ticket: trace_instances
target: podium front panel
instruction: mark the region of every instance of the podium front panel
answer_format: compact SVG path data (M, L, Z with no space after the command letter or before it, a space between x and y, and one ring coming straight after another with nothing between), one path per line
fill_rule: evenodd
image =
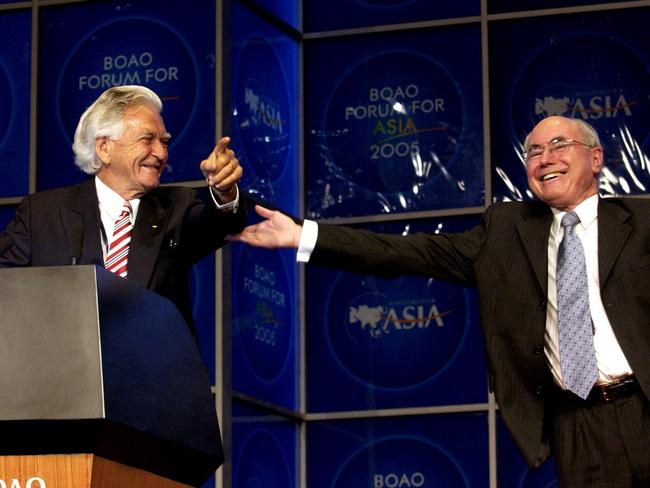
M0 269L0 392L0 420L31 420L95 419L104 417L99 336L98 310L94 267L44 267Z

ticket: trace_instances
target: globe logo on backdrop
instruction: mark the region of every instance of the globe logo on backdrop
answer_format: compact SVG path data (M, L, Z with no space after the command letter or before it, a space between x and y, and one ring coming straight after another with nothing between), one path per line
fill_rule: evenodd
M466 296L462 288L433 280L414 278L384 281L356 275L346 275L336 281L326 303L326 334L333 356L341 367L356 380L380 388L397 389L413 387L433 378L447 367L456 355L461 345L468 326Z
M0 146L2 145L7 137L10 123L13 117L14 103L13 96L13 92L8 74L2 63L0 61Z
M650 178L643 146L647 142L650 116L650 76L644 62L632 49L616 39L600 36L577 35L559 40L535 55L526 66L516 81L511 104L512 112L512 135L514 146L519 148L525 136L537 122L548 116L557 115L584 120L594 126L598 132L605 149L605 168L601 182L601 193L631 193L650 190ZM620 163L627 160L626 168Z
M460 94L451 76L437 63L419 54L407 51L382 53L361 62L345 74L333 91L325 110L326 164L332 167L331 171L352 184L368 191L390 194L404 192L417 194L421 188L445 174L453 164L463 126L463 112Z
M104 91L113 86L137 84L147 86L159 95L164 105L163 114L167 128L172 134L172 144L180 138L194 111L198 91L197 82L197 69L189 48L176 32L160 22L146 18L128 18L114 21L99 27L81 41L65 63L59 86L58 110L63 132L70 140L74 133L81 113Z
M284 173L288 163L290 138L293 129L290 124L289 92L280 62L271 44L261 37L252 37L246 41L241 49L235 70L235 105L233 113L236 125L241 138L240 144L242 155L250 166L253 176L246 176L255 187L269 185L276 182Z
M293 299L290 290L289 277L283 262L278 252L242 246L240 255L235 266L236 285L233 291L234 312L233 317L234 335L239 338L247 362L255 374L261 381L270 382L278 378L282 372L289 356L294 309Z
M234 476L236 488L255 488L284 487L295 486L290 476L288 464L284 456L284 451L271 433L264 430L255 430L245 441L239 457L236 463L237 468Z
M383 488L422 487L431 488L444 486L451 487L464 487L469 485L460 467L451 455L439 447L421 439L409 437L393 437L395 438L382 439L364 447L344 461L332 484L332 488L367 487Z

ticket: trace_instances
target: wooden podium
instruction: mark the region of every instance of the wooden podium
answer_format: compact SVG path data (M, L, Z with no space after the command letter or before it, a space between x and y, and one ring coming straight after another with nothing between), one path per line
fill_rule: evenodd
M14 486L37 488L110 488L114 487L131 488L186 488L190 486L140 469L115 462L93 454L75 454L63 455L51 454L45 455L0 456L0 479L4 480L7 487Z
M0 269L0 465L0 485L14 488L139 487L176 487L201 486L223 462L223 453L214 404L206 371L193 338L179 312L170 301L95 266L60 267Z

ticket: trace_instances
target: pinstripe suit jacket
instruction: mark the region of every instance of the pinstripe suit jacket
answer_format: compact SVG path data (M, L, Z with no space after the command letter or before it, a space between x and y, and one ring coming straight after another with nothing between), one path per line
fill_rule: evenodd
M245 225L246 213L241 207L237 213L218 211L212 202L204 204L194 189L175 187L160 187L142 197L130 243L128 279L169 299L175 303L194 333L188 289L188 272L197 261L223 245L227 234L238 232ZM94 181L92 178L80 184L33 194L24 198L17 210L15 219L8 225L0 240L10 238L14 243L0 258L0 266L45 266L71 264L75 228L83 227L83 242L79 264L103 264L101 241L101 221Z
M320 225L317 243L310 260L312 264L387 277L409 274L433 277L477 289L486 351L490 387L495 393L503 418L530 467L540 465L550 452L543 426L544 422L548 374L543 352L547 294L547 250L552 214L548 206L540 202L510 202L493 204L486 211L479 225L463 233L456 234L392 236L328 225ZM646 395L650 397L650 288L650 200L634 199L600 199L599 204L599 270L602 301L617 338Z

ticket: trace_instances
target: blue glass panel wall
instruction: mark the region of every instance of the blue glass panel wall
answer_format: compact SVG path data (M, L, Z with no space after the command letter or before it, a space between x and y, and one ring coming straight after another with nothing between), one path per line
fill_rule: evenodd
M298 191L298 110L297 106L298 80L298 43L257 17L246 8L235 2L232 7L233 22L237 27L233 32L232 55L232 145L244 170L241 186L256 197L276 205L288 212L297 214L299 202Z
M356 274L309 267L307 271L306 309L308 318L306 337L307 347L307 399L309 412L362 410L367 409L479 403L487 403L487 389L481 330L479 324L477 297L474 290L423 277L409 277L387 280ZM366 226L370 230L388 233L447 232L462 231L478 221L477 216Z
M0 12L0 31L3 37L0 46L0 197L17 196L26 194L28 190L29 148L29 124L31 41L31 10L26 10Z
M452 414L367 420L323 421L309 423L307 435L309 447L307 452L308 486L314 488L376 487L381 488L404 486L469 488L489 486L487 455L488 450L487 417L484 413L471 414Z
M348 28L423 21L435 19L480 15L480 0L438 0L434 2L426 0L305 0L303 4L305 32L323 31Z
M295 0L249 0L249 3L256 5L269 12L283 21L283 22L296 29L299 29L298 20L299 1Z
M142 84L157 92L164 104L163 115L167 130L172 134L169 163L161 181L186 181L203 179L198 165L211 151L215 143L215 3L209 0L198 0L189 10L184 2L175 0L145 0L131 3L108 2L40 8L39 126L38 189L44 189L81 181L85 176L74 166L71 148L73 135L81 113L106 89L113 85Z
M215 331L216 327L215 320L215 285L216 279L214 254L210 254L199 262L192 268L189 279L193 318L196 324L197 340L204 363L208 369L210 384L215 386ZM227 328L231 324L225 324Z
M295 263L295 251L272 251L234 244L232 255L233 285L232 300L233 319L232 330L232 375L233 389L265 401L274 403L293 410L298 410L298 340L297 267Z
M236 401L233 402L232 417L233 447L232 445L233 487L237 488L274 487L291 488L299 486L297 481L298 465L298 437L297 424L292 421L266 413L254 407Z
M305 45L305 126L307 215L312 218L343 216L357 216L483 205L484 201L480 51L480 26L476 24L437 29L312 41Z
M296 215L299 207L298 176L298 43L236 1L232 6L233 33L232 54L232 109L231 114L233 146L244 170L241 186L253 197ZM238 245L233 247L233 389L291 409L298 409L298 310L297 267L292 253L260 250ZM257 220L253 210L249 209L250 219Z
M650 8L494 22L490 30L490 67L493 188L493 200L530 199L523 160L520 155L525 136L539 120L549 115L561 115L579 118L592 124L599 133L605 154L604 168L600 180L600 195L629 195L646 193L650 187L650 161L648 157L650 126L650 38L646 27L650 21Z

